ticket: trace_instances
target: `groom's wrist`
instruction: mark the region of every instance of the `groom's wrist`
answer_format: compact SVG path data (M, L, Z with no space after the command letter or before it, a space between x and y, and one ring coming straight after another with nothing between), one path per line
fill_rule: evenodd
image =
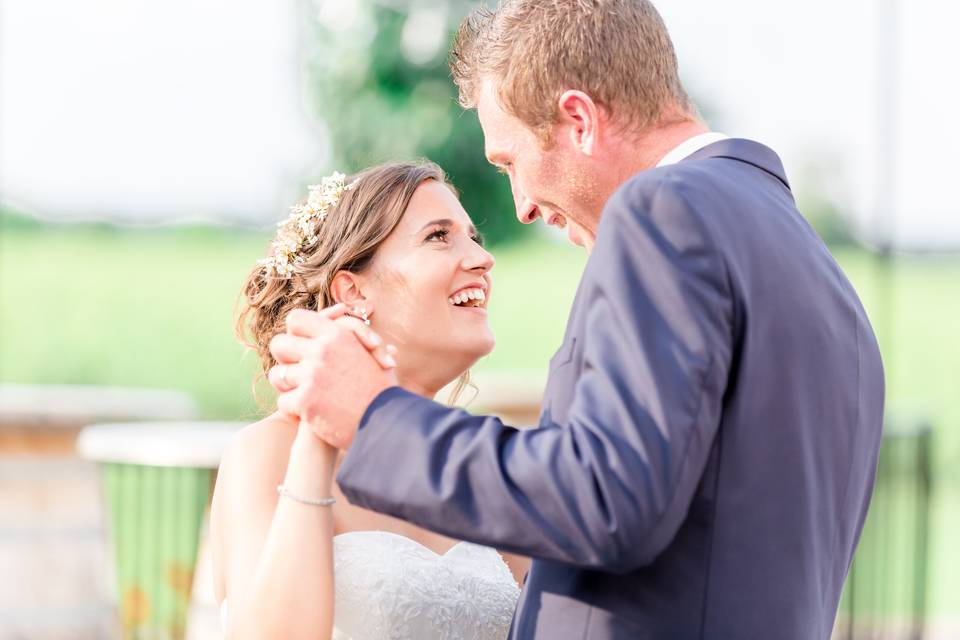
M358 424L358 431L363 428L370 422L377 410L390 401L390 399L398 395L409 393L399 385L396 385L386 388L381 391L373 398L364 411Z

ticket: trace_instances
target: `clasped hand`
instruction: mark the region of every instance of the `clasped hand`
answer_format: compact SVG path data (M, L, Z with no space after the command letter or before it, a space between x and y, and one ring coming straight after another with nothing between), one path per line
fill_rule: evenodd
M287 332L271 339L270 350L277 363L268 373L269 382L279 391L278 410L293 419L309 425L315 435L338 449L347 449L351 445L364 412L373 400L384 390L397 384L394 355L396 350L360 320L348 315L346 305L338 304L318 312L300 309L292 311L286 318Z

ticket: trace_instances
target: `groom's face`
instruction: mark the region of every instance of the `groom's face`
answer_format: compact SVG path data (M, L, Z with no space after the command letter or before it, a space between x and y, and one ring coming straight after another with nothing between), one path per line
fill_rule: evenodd
M566 230L568 240L575 245L584 246L588 251L592 248L600 209L594 206L596 189L587 178L589 174L575 150L564 144L564 136L554 135L550 144L545 145L542 139L519 119L503 110L496 98L494 82L487 80L482 83L477 106L477 111L485 139L485 150L488 161L509 177L518 219L521 223L530 224L541 218L546 224Z

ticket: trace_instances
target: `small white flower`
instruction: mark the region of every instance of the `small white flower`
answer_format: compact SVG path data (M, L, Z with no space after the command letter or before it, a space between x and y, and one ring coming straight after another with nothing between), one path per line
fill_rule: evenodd
M282 277L293 276L294 264L303 264L307 258L299 253L304 248L312 245L319 240L318 233L321 223L325 221L330 208L335 206L342 196L344 191L351 190L358 184L359 178L349 184L345 184L346 176L340 172L335 172L321 180L320 184L308 186L308 197L305 202L293 205L289 208L291 213L287 219L277 223L277 236L271 244L271 256L257 261L258 265L264 267L264 272L269 275L271 271Z

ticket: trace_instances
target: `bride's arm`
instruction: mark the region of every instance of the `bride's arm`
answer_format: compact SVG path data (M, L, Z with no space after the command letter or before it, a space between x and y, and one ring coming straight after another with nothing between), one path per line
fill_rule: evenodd
M530 558L516 554L503 551L499 551L507 566L510 570L516 582L521 586L523 585L530 568L531 562Z
M299 496L317 498L330 496L336 451L312 435L308 427L297 428L277 418L270 418L243 430L230 445L221 462L211 513L211 537L218 600L229 599L226 632L227 638L331 638L333 618L333 515L331 507L309 505L278 496L275 486L282 481L289 491Z

